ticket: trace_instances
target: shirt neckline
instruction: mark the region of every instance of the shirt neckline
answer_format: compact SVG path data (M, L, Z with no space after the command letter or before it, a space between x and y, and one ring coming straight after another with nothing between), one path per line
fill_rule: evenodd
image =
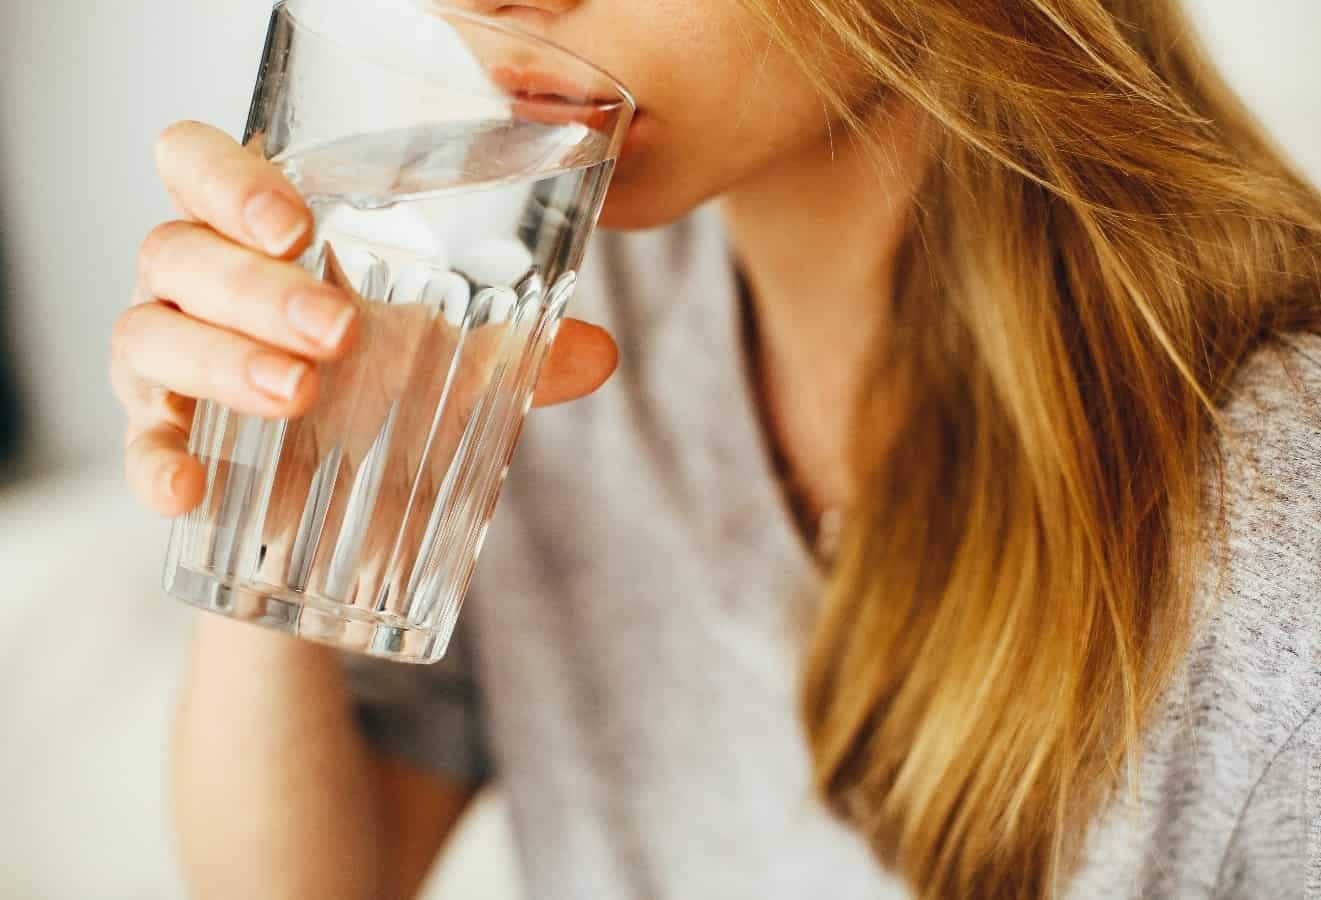
M774 520L776 536L780 543L791 549L792 566L816 586L824 580L825 572L813 546L799 527L776 466L771 440L759 402L757 386L753 382L754 369L750 355L752 349L744 335L743 311L740 296L737 255L717 209L709 208L698 211L696 218L716 235L714 243L721 253L720 280L718 293L720 342L727 352L721 356L721 382L729 385L736 416L731 417L730 426L738 429L738 446L747 449L749 464L755 467L755 481L758 487L758 505Z

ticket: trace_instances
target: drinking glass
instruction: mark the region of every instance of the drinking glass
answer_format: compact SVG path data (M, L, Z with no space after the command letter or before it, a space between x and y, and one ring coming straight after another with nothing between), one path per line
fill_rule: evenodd
M285 173L314 211L314 239L298 264L350 293L359 310L359 338L344 361L321 366L321 397L309 414L289 420L262 419L204 401L198 404L188 447L207 470L204 500L172 526L163 580L167 593L194 606L340 647L407 662L430 662L444 655L544 360L556 333L635 107L624 86L577 55L494 19L424 0L284 0L273 11L244 141Z

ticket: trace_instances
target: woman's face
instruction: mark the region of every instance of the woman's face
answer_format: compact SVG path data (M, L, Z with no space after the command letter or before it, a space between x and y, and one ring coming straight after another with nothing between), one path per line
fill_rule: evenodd
M606 227L637 228L669 222L707 200L826 141L829 121L822 101L787 54L769 40L757 21L735 0L532 0L505 4L496 0L470 0L462 5L510 22L577 52L619 78L633 92L639 110L600 220Z

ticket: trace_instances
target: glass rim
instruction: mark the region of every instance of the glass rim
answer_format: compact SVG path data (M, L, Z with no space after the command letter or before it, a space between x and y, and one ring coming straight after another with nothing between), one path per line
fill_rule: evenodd
M636 100L626 86L606 69L558 43L513 24L439 0L399 0L413 6L423 13L435 13L446 19L457 19L535 45L567 59L597 76L617 95L617 99L587 99L583 105L605 110L624 104L632 114L637 112ZM295 10L296 5L310 0L276 0L275 7L284 7L285 11L299 27L328 41L339 43L334 37L306 23Z

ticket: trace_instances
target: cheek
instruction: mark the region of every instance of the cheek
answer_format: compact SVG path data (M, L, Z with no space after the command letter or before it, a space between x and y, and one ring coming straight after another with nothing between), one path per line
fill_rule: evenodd
M684 215L698 205L777 167L788 163L826 138L828 122L816 97L797 98L793 106L773 102L772 95L738 91L721 98L722 103L677 103L661 111L641 128L635 152L620 161L600 219L604 227L637 228L665 224ZM789 99L780 91L780 100Z
M725 192L749 166L756 153L749 141L731 141L726 121L706 119L701 109L688 106L681 115L671 114L663 121L658 118L643 123L638 143L618 164L602 213L602 226L616 228L640 228L665 224L680 217L705 201Z
M679 217L696 206L820 140L827 130L821 104L793 61L729 0L655 0L647 5L629 8L630 26L622 31L635 39L619 59L618 73L634 90L644 111L636 152L620 161L600 222L606 227L631 228L662 224Z

